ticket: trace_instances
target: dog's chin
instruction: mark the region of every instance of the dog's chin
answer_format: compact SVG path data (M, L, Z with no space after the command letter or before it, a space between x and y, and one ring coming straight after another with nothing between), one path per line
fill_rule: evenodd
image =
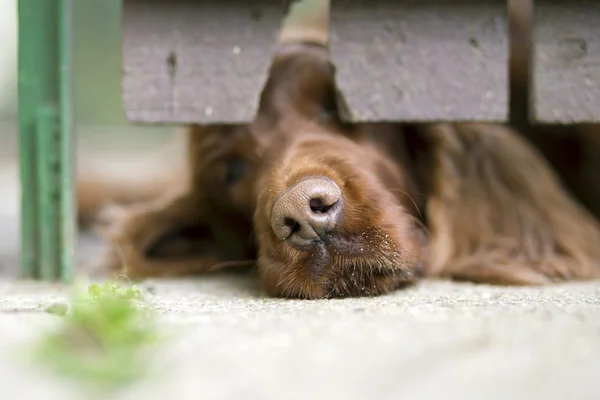
M268 294L279 297L309 299L356 297L367 297L385 294L413 283L423 275L416 255L411 253L394 238L393 233L375 229L369 229L356 234L342 233L329 234L311 242L293 246L284 241L274 244L275 253L267 254L263 253L259 257L259 274L264 287Z

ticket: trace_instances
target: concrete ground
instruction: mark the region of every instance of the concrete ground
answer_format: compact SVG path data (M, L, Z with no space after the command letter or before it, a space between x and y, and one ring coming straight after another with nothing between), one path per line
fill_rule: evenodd
M156 350L153 364L154 374L133 387L109 397L116 399L385 399L471 399L475 400L534 399L599 399L600 392L600 283L572 284L543 288L503 288L441 282L427 282L413 288L377 298L321 301L298 301L270 299L263 296L252 274L213 274L193 280L147 281L141 285L145 295L160 311L161 326L170 339ZM24 352L36 338L62 318L44 312L39 306L66 299L67 289L57 285L15 281L18 263L18 204L15 163L0 164L0 399L29 399L60 400L108 398L84 392L72 383L57 378L38 366L25 361ZM83 241L79 252L80 266L92 261L102 244L89 238Z
M148 281L142 286L149 300L161 310L162 326L171 338L155 355L155 375L122 393L110 397L117 399L471 399L557 399L597 399L600 392L600 284L565 285L541 289L510 289L434 282L379 298L320 301L294 301L263 298L252 276L230 274L183 281ZM19 360L19 350L60 318L41 312L39 306L63 298L65 291L48 285L2 282L0 288L0 398L60 400L93 398L78 392L77 388Z

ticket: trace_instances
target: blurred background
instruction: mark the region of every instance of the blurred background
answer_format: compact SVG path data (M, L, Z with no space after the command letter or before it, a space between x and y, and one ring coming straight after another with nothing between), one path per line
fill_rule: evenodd
M173 126L142 126L129 124L125 118L121 96L121 1L91 0L76 0L75 4L74 61L73 71L76 145L79 159L89 163L99 162L106 163L112 160L134 159L172 139ZM19 269L19 201L18 154L17 65L17 0L0 0L0 275L16 276Z

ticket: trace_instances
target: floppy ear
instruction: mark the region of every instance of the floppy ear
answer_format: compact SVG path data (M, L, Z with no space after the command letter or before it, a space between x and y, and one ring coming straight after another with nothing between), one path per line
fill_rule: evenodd
M330 62L328 50L329 40L329 0L302 0L292 3L279 35L277 49L269 72L269 76L261 95L259 113L277 122L286 117L301 117L314 121L327 123L338 119L340 97L335 84L335 68Z
M600 226L595 218L566 192L548 164L532 146L510 128L498 125L469 124L447 125L432 126L428 133L434 145L431 190L427 206L430 231L430 274L477 282L497 284L544 284L558 281L600 278Z

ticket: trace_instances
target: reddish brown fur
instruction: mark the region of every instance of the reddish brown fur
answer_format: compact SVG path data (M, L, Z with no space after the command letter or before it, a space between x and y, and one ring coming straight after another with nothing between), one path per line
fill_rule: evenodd
M107 261L117 272L134 278L149 276L173 276L200 273L223 266L223 262L231 260L246 261L254 258L254 248L251 238L251 215L255 206L250 193L251 173L246 180L229 185L225 184L227 162L239 156L251 163L247 150L255 147L248 141L247 128L240 126L217 126L206 128L191 125L186 133L188 145L188 172L181 181L156 198L126 206L113 205L103 210L99 217L100 227L105 236L114 244Z
M435 144L435 154L431 172L434 180L427 207L430 231L431 259L429 274L486 283L509 284L541 284L567 280L591 279L600 277L598 265L600 258L600 227L593 215L569 196L561 186L548 164L525 140L508 127L476 124L436 126L429 128L428 133Z
M197 273L257 258L257 268L263 288L273 296L311 298L381 294L417 280L423 272L430 276L499 284L538 284L600 277L600 227L594 216L569 195L551 169L561 165L550 149L539 146L547 160L534 148L536 131L525 126L520 134L508 127L482 124L441 124L425 126L382 124L351 126L340 123L335 105L337 95L326 50L318 46L285 44L277 54L261 99L259 112L250 126L189 127L189 177L158 199L106 212L103 217L106 234L120 252L122 272L133 277ZM326 176L341 188L345 209L342 227L322 243L301 251L276 238L268 222L275 197L302 178ZM577 184L577 174L566 166L559 175L569 187L577 187L585 198L585 190ZM515 50L514 71L523 72L523 50ZM238 165L246 168L228 185L226 179Z
M258 271L264 288L271 294L280 296L310 298L357 295L376 295L415 280L421 275L422 255L419 240L418 226L402 205L403 181L402 170L396 166L385 165L386 156L372 146L362 146L334 132L313 128L307 132L300 130L285 133L296 136L273 161L274 166L263 172L257 184L258 207L253 218L259 246ZM274 199L298 181L308 177L328 177L341 188L345 206L343 224L339 230L331 235L328 240L307 250L295 249L276 237L269 223ZM398 188L401 193L393 193Z

